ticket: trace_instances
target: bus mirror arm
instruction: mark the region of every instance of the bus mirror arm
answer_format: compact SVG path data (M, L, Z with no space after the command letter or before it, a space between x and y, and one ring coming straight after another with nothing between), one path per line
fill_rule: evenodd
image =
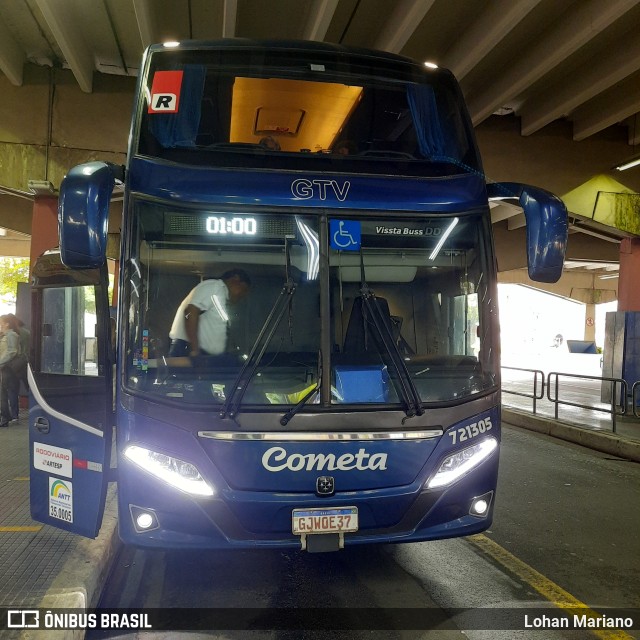
M80 269L95 268L105 264L107 248L109 205L115 184L124 182L125 173L124 167L107 162L91 162L79 165L71 169L61 183L58 210L58 220L61 260L67 267Z
M568 227L568 215L566 207L560 198L549 192L539 188L519 183L504 182L487 184L488 199L492 200L517 199L524 212L526 224L527 259L529 276L533 281L552 283L557 282L562 274L567 245Z

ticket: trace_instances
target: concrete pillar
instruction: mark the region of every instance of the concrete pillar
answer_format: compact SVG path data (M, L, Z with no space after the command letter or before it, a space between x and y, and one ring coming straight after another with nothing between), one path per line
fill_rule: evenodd
M637 281L640 277L640 238L624 238L621 243L620 248L620 265L618 289L618 311L640 311L640 288Z
M42 253L59 245L57 217L58 199L56 195L48 196L36 195L34 199L33 210L31 248L30 256L31 266Z
M587 303L585 306L585 316L584 339L586 341L590 341L595 342L595 321L596 305L592 303Z

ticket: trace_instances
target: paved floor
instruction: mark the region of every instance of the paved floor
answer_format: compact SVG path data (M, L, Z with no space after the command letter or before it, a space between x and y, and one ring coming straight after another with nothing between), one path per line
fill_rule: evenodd
M17 631L7 630L7 609L45 607L67 608L95 605L103 578L117 545L114 493L110 492L103 530L97 540L89 540L34 521L30 518L29 495L29 457L28 410L20 410L20 420L0 430L0 640L31 637Z
M29 513L29 474L27 412L22 410L20 422L12 422L8 428L0 430L0 576L0 603L5 606L33 606L40 602L65 559L76 543L76 536L42 525L31 520Z

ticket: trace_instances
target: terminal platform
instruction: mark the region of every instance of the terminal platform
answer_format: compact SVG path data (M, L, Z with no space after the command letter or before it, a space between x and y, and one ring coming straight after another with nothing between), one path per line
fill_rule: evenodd
M65 608L88 607L96 604L111 562L118 548L115 490L110 490L100 536L94 541L33 521L30 516L29 493L29 453L28 410L22 408L19 420L0 430L0 608L25 608L46 607ZM28 632L21 633L0 629L0 640L31 637Z

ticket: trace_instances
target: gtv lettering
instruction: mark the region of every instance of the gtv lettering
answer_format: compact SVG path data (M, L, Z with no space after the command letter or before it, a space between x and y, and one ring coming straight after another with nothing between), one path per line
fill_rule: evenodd
M332 192L336 199L341 202L345 202L350 186L350 182L346 181L340 186L336 180L314 179L315 180L302 179L297 179L292 182L291 191L294 196L299 199L308 199L317 198L322 201L326 200L329 192Z
M293 453L289 455L284 447L271 447L262 456L263 467L270 472L277 472L287 470L296 472L301 471L320 471L324 470L333 471L345 471L356 470L360 471L371 470L387 470L387 454L382 453L372 454L367 453L364 449L360 449L356 454L346 453L339 456L332 454L318 454L314 453L306 454Z

